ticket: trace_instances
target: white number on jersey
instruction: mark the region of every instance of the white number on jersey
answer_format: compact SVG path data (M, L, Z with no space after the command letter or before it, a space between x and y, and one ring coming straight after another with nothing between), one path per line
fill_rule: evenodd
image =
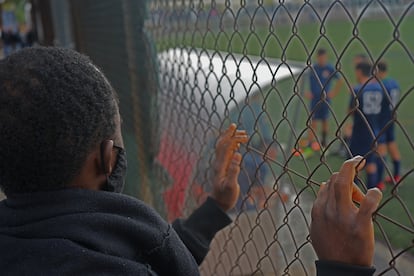
M379 93L375 91L367 91L363 93L363 113L367 115L376 115L381 113L381 106L383 98L383 97L382 93Z
M399 99L399 95L400 93L399 89L392 89L390 92L390 96L391 100L390 109L393 110L398 103Z

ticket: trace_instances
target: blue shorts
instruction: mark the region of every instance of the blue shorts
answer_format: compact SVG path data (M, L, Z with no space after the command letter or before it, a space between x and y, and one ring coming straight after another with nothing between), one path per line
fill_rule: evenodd
M312 118L315 120L327 120L329 117L329 107L328 103L324 102L316 101L317 102L312 101L311 104L310 108L312 113Z
M376 133L377 139L377 143L379 144L383 144L387 143L386 141L386 137L385 133L379 136L378 134L379 134L379 131L378 133L377 135Z
M362 143L357 139L353 137L351 140L350 146L350 150L353 156L359 155L364 157L366 159L366 163L373 163L377 160L376 159L375 151L372 150L371 145L373 143L367 143L367 141L364 142L366 143Z
M378 140L378 142L384 144L382 143L387 143L387 144L395 141L396 140L395 129L395 124L393 123L390 125L389 125L385 131Z
M360 155L364 157L366 161L367 164L371 164L376 162L377 157L375 153L376 152L369 152L371 151L370 147L369 149L352 149L352 148L350 149L353 155L353 156Z

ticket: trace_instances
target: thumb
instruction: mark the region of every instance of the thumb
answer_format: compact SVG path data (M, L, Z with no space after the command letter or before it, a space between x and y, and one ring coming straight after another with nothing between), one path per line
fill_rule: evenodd
M365 197L362 201L359 210L359 215L363 217L372 217L372 215L378 207L379 204L382 198L382 194L380 190L378 188L369 189Z

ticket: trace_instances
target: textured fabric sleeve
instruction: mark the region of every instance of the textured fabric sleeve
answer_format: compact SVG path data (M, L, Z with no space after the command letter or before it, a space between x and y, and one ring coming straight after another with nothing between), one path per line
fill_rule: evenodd
M183 242L192 254L199 265L203 260L208 252L210 244L216 233L231 223L231 220L228 216L216 203L213 199L209 197L204 204L197 209L186 219L178 219L173 222L173 227Z
M330 276L334 275L337 276L370 276L374 275L375 268L371 267L366 267L351 265L346 264L342 263L327 261L316 261L317 276Z

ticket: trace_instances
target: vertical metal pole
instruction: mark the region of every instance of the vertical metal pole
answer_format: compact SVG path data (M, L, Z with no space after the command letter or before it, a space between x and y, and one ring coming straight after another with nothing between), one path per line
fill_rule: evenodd
M124 28L126 47L128 68L130 84L130 90L131 94L134 123L134 133L136 140L138 152L136 153L139 161L138 167L140 178L140 184L139 182L140 190L139 195L140 199L153 206L153 196L149 184L150 184L149 177L149 165L145 155L146 151L142 136L146 134L142 120L143 117L141 113L143 112L140 107L139 92L140 90L138 77L136 49L134 42L134 29L132 17L130 0L122 0L122 5L124 24Z
M52 19L52 14L50 4L50 0L37 0L33 2L34 7L38 13L37 16L39 16L39 22L37 22L41 24L41 27L38 23L37 26L42 28L42 30L37 30L39 42L43 45L53 45L55 32ZM42 36L39 35L42 34Z
M52 19L55 31L54 41L54 45L62 47L70 48L74 48L72 25L70 12L71 12L68 0L55 0L50 2L51 6L52 15Z

